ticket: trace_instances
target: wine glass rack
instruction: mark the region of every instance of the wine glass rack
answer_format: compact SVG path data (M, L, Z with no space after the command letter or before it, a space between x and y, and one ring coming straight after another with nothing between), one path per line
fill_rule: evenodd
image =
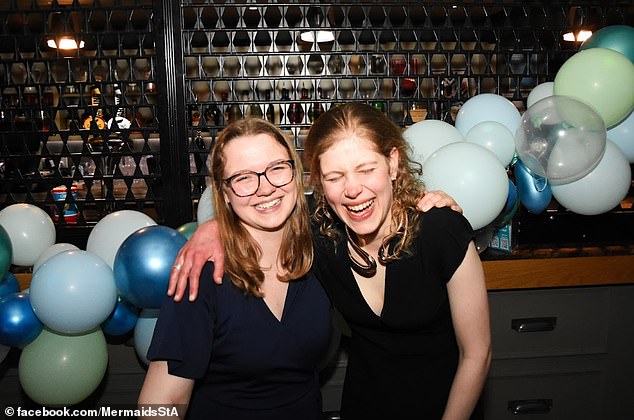
M633 24L634 10L628 1L531 2L509 1L344 1L327 4L312 1L110 0L13 0L0 7L0 98L0 206L29 201L61 216L69 203L78 206L78 220L57 219L60 232L91 226L110 211L127 208L148 212L160 223L176 226L192 219L206 180L208 151L221 129L231 120L253 114L271 120L290 135L301 155L304 137L311 124L323 112L340 103L362 101L383 110L397 124L404 128L423 119L440 119L452 123L462 103L478 93L502 94L523 110L532 87L553 79L558 69L579 47L562 39L563 32L582 26L593 29L615 24ZM537 232L556 231L548 221L572 216L563 209L551 208L547 216L519 215ZM59 39L61 34L77 34L86 45L67 54L47 46L48 39ZM77 188L77 197L69 194L65 202L56 201L51 190L60 185ZM117 115L130 121L130 127L101 125ZM631 213L625 208L611 212L608 218L626 213L631 221ZM528 240L540 241L537 233Z

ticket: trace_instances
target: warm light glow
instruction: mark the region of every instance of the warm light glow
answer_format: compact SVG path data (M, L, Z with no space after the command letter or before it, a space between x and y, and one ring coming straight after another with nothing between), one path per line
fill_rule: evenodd
M583 42L590 38L592 34L592 31L586 30L580 30L576 35L572 32L565 33L563 36L564 41L571 42Z
M577 35L577 41L579 42L583 42L590 38L592 35L592 31L586 30L580 30L578 34Z
M51 48L57 49L58 48L62 50L73 50L79 48L84 48L85 43L82 41L79 42L79 47L77 44L77 40L72 37L68 36L63 36L58 38L59 46L56 39L52 38L47 40L47 45Z
M316 37L316 42L320 43L323 42L331 42L335 40L333 32L329 31L319 31L305 31L300 34L300 39L305 42L315 42L315 35Z

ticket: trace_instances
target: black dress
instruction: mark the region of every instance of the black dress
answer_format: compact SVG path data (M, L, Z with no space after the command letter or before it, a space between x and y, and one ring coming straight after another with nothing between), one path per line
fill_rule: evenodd
M225 276L222 285L216 285L211 278L213 265L208 262L201 274L199 297L194 303L186 300L176 303L168 296L164 300L147 356L149 360L167 360L169 374L197 380L190 403L187 417L191 419L246 420L287 420L306 419L315 420L321 418L321 400L317 369L331 337L331 306L323 288L312 273L290 282L281 321L275 317L261 298L246 295Z
M420 227L411 255L388 264L386 270L384 303L381 315L377 316L366 303L357 285L350 267L345 240L339 241L336 246L330 241L321 237L317 240L317 254L316 263L318 275L334 305L341 313L351 329L347 369L342 400L342 419L437 419L442 416L457 367L459 354L452 322L446 284L463 260L474 233L469 223L462 215L447 208L434 208L420 217Z

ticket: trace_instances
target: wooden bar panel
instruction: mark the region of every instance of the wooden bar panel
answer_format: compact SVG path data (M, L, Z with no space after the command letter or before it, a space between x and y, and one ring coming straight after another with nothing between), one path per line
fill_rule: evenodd
M634 283L634 255L620 255L616 256L523 259L483 261L488 290L558 287L584 286Z

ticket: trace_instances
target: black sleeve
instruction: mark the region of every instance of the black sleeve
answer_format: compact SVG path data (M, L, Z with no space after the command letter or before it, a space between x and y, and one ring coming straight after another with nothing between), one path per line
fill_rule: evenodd
M468 220L461 214L448 208L433 208L423 215L421 222L421 230L419 234L422 242L423 249L431 255L431 259L439 269L439 273L445 282L449 281L464 259L469 243L474 239L474 232Z
M213 267L212 263L207 263L200 276L200 287L198 297L195 301L189 302L186 298L176 303L171 297L166 296L162 305L147 356L148 360L166 360L168 364L168 370L170 374L186 378L195 379L203 377L208 369L213 341L215 286L212 279ZM188 297L188 289L184 295Z

